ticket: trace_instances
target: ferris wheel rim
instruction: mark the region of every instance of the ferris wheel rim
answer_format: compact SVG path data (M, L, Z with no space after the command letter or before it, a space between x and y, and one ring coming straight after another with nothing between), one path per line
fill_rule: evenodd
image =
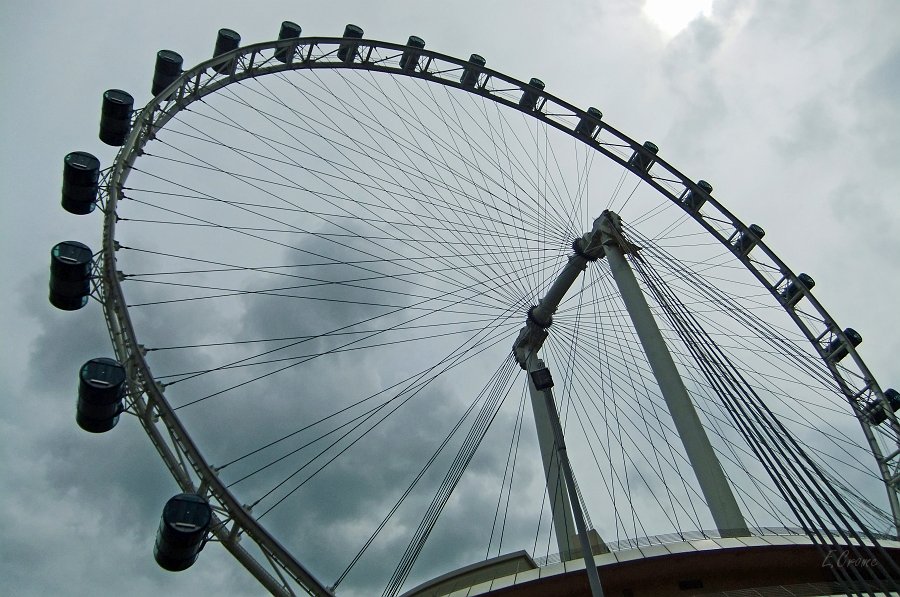
M518 110L577 139L630 171L672 202L680 205L679 197L648 172L634 167L591 137L584 136L540 108L526 111L504 95L481 86L466 86L440 75L449 71L407 70L396 66L396 60L408 46L366 39L354 40L354 61L329 60L347 40L339 37L307 37L252 44L203 62L189 70L137 112L131 132L116 158L108 179L108 200L104 207L102 289L104 312L117 355L126 367L132 396L147 393L147 405L136 399L142 424L183 490L209 492L221 504L225 521L234 520L232 529L226 531L222 520L216 527L220 538L238 533L250 535L269 556L286 563L286 568L298 580L320 594L330 595L331 591L317 580L258 522L220 481L162 393L165 387L156 382L142 352L129 315L114 256L118 246L115 236L116 210L122 187L143 147L173 117L192 103L233 83L274 73L315 68L365 70L418 78L466 91ZM881 395L881 390L852 344L810 291L804 288L804 296L822 318L828 328L818 340L805 334L821 354L821 338L829 333L843 341L871 392ZM687 191L702 192L706 203L731 222L737 233L750 228L694 182L660 158L653 159ZM177 438L184 451L180 454L163 454L162 440L150 416L159 416L172 436ZM571 120L589 118L589 113L540 89L543 106L551 105L570 111L565 117ZM443 63L462 70L470 62L430 50L416 49L428 65ZM489 79L497 79L524 93L532 85L480 65L478 72ZM779 268L785 281L792 281L798 278L762 240L757 241L756 250L761 251ZM711 226L699 211L684 211L728 249L731 241ZM642 151L642 145L603 121L600 126L636 152ZM300 50L307 52L306 59L279 64L265 53L289 49L293 56L301 56ZM382 50L396 52L392 61L370 62L356 52ZM738 259L777 298L777 287L766 280L747 258ZM848 397L854 393L836 367L823 356L833 376ZM201 80L210 70L223 65L231 65L229 73L211 75L206 85L201 87ZM200 487L194 486L185 458L201 481ZM782 302L782 306L804 331L792 309ZM240 549L237 544L223 541L228 548ZM900 512L891 501L896 521ZM856 412L865 431L867 424ZM242 60L248 63L241 71ZM313 61L314 50L320 52Z

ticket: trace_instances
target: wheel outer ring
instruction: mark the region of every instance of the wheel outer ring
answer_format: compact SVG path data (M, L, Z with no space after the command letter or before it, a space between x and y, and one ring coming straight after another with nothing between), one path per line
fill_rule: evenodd
M680 197L647 172L629 167L628 160L596 140L601 131L616 138L620 145L638 151L643 145L603 122L591 138L577 134L574 127L588 113L542 90L535 110L524 109L507 93L510 87L524 91L530 84L482 66L480 83L468 88L448 74L472 67L471 62L428 50L419 50L420 59L426 64L418 70L404 71L398 64L406 45L362 39L357 42L357 53L364 59L345 62L333 58L344 39L329 37L309 37L252 44L210 59L186 71L137 113L129 135L116 157L108 181L108 199L104 210L102 284L101 288L105 317L117 358L126 366L132 409L183 491L198 492L216 502L212 531L230 552L269 590L277 594L294 594L280 572L285 572L309 594L332 596L332 592L322 584L255 520L218 478L214 468L208 464L162 393L164 387L154 381L134 331L120 283L114 256L118 245L115 240L116 208L123 186L144 145L175 115L193 102L234 82L289 70L324 68L369 70L423 79L479 95L523 112L575 137L634 173L664 196L681 207ZM889 483L890 472L871 428L862 412L860 395L823 353L821 339L827 333L843 340L871 395L880 398L884 394L851 343L808 289L803 294L827 327L818 337L783 300L778 300L819 352L860 421L886 483L895 524L900 534L900 504L896 488ZM703 192L693 181L655 155L655 168L663 168L666 180L682 186L684 191ZM281 582L237 542L241 535L248 535L264 553ZM761 239L754 250L762 252L783 275L782 281L791 281L797 277ZM737 232L748 227L711 196L705 195L719 217L731 222ZM776 298L780 299L778 284L772 284L749 258L739 259ZM681 208L730 250L730 241L698 213ZM274 59L275 50L293 50L294 62L282 63ZM232 60L232 71L223 75L209 75L214 66ZM389 59L370 62L369 58L377 50L388 51ZM900 424L891 412L891 429L900 438ZM503 82L503 91L496 91L487 84L494 79ZM428 70L435 63L443 68ZM157 419L163 421L163 431L157 424ZM201 481L197 486L191 472Z

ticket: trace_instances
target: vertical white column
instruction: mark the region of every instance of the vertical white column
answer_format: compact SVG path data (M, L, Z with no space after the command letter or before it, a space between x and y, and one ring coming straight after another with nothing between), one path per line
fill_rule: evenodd
M556 453L556 440L545 393L550 393L550 390L537 390L531 377L532 372L544 366L535 352L527 358L526 367L529 389L543 465L546 476L547 488L552 510L553 524L559 551L563 561L571 559L574 555L578 544L577 531L573 518L571 505L564 481L561 477L560 463ZM554 400L550 394L550 400Z
M625 257L619 241L621 237L618 215L607 211L595 223L595 230L599 230L611 271L659 386L716 525L723 536L749 536L749 531L726 477L716 456L645 298Z
M539 359L536 353L532 353L527 360L527 370L533 405L540 399L544 405L543 411L546 415L553 439L553 446L555 450L555 461L562 473L564 486L559 487L559 492L567 496L571 510L566 511L569 522L574 514L575 530L568 536L570 552L574 547L573 542L579 542L592 597L603 597L603 592L592 550L584 517L575 487L573 475L561 426L552 391L552 386L540 389L535 386L531 373L545 368L544 363ZM559 539L561 527L557 526L557 538ZM567 525L566 529L573 528Z

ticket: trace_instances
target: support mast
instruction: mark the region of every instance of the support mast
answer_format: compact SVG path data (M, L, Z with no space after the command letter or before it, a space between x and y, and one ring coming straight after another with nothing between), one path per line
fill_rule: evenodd
M529 310L528 321L521 331L513 347L514 355L521 367L527 371L529 387L547 483L547 489L551 499L554 529L563 561L575 558L578 547L585 562L592 597L604 597L581 505L575 489L574 479L552 391L552 376L537 353L548 335L545 329L552 324L552 316L565 294L590 261L597 258L583 249L590 241L579 239L572 245L575 251L538 306ZM595 251L603 251L599 245L594 245Z
M535 382L533 374L550 379L550 373L537 354L548 335L547 330L552 324L552 317L565 295L590 262L607 256L614 278L666 403L714 520L722 536L747 536L749 531L733 493L642 292L625 257L632 247L622 238L619 215L605 210L595 221L593 229L572 244L574 253L539 303L528 312L528 320L514 343L513 352L520 366L528 372L528 380L549 495L552 503L554 528L561 555L564 559L571 558L579 547L585 558L588 570L596 570L565 447L551 388Z
M599 234L610 269L671 415L712 516L722 536L748 536L750 533L721 465L717 458L651 311L624 254L630 247L621 234L619 215L605 210L593 227Z

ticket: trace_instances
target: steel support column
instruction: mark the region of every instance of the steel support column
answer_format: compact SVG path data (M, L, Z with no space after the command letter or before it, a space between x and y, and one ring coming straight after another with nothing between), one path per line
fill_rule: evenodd
M722 536L750 536L748 528L726 477L717 458L642 291L624 254L624 250L630 250L621 233L619 215L606 210L595 222L595 231L599 231L610 269L671 415L714 521Z
M562 561L570 560L575 556L578 544L577 529L573 519L572 506L564 477L561 478L561 464L558 454L558 444L552 421L553 417L551 409L553 399L551 390L537 390L531 376L531 372L545 367L536 352L527 358L526 365L528 383L544 470L546 476L547 490L550 501L553 524L559 551Z
M573 544L576 539L584 560L592 597L604 597L584 517L575 487L574 478L569 460L559 417L552 391L552 386L541 389L536 388L531 373L544 369L545 365L538 357L536 353L531 353L526 362L532 400L537 413L537 402L542 402L547 421L551 429L555 460L563 476L564 486L556 485L556 493L566 495L569 507L565 513L568 517L566 524L570 525L571 518L574 517L576 536L568 535L569 549L575 549ZM557 525L557 537L559 541L560 529ZM556 524L556 512L554 512L554 523ZM572 529L571 525L565 529Z

